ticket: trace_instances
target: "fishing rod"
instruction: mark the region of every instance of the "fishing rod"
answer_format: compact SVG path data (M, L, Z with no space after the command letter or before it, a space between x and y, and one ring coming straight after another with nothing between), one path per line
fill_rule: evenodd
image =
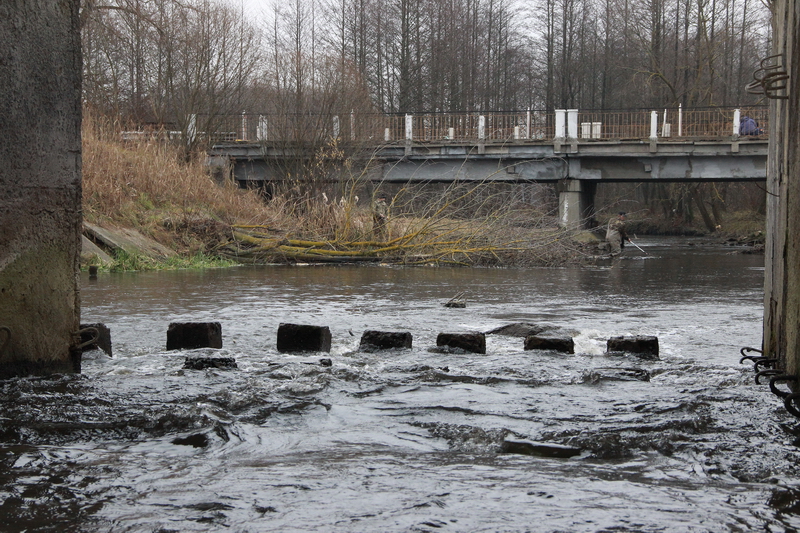
M642 249L642 248L632 241L633 240L628 239L628 242L634 246L646 255L650 255Z

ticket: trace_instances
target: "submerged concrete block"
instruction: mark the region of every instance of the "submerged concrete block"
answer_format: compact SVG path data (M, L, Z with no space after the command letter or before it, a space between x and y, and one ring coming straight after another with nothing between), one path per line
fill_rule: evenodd
M437 337L437 347L443 347L452 348L469 352L484 354L486 353L486 347L485 334L481 333L440 333Z
M360 342L359 349L365 351L391 349L394 348L412 348L412 334L409 332L388 332L372 330L367 330L362 335Z
M313 351L330 352L331 346L331 334L328 326L301 325L285 323L281 323L278 328L277 341L277 350L282 353L293 352Z
M104 351L109 357L113 357L112 350L112 346L110 329L104 323L93 323L89 324L80 324L81 336L81 344L89 342L94 338L93 331L86 331L87 328L93 328L97 330L98 334L97 339L93 342L84 346L81 350L84 352L96 349Z
M230 357L187 357L183 367L184 369L203 370L208 368L229 369L239 368L234 358Z
M554 329L551 327L534 324L521 322L522 323L514 323L499 327L486 332L486 334L493 334L520 337L527 337L533 335L538 335L549 329Z
M607 342L607 353L631 353L641 358L648 359L659 359L659 349L658 338L654 336L619 336L617 337L611 337Z
M501 453L508 453L530 455L543 457L564 458L568 458L581 454L581 449L576 447L552 443L532 441L521 439L505 439L501 445Z
M574 341L572 337L547 336L535 335L531 335L525 338L524 346L524 350L548 350L574 354Z
M206 348L222 348L222 343L221 324L218 322L188 322L184 323L171 323L168 328L167 335L167 350Z

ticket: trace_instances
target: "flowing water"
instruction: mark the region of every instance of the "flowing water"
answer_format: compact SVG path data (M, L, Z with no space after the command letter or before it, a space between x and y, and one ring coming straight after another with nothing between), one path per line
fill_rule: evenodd
M84 353L83 375L0 381L0 523L5 531L383 531L617 532L624 531L790 531L800 527L799 426L765 384L754 384L752 364L739 364L740 347L761 345L763 256L732 253L733 248L653 238L621 259L579 267L506 269L363 266L265 266L202 271L108 274L82 281L82 322L103 322L112 329L113 359L98 351ZM438 332L485 331L517 321L544 325L575 339L575 354L523 350L523 338L488 334L486 355L435 352ZM277 328L283 322L329 326L334 339L331 354L280 354L276 349ZM169 322L220 321L225 345L221 350L164 351ZM606 339L621 335L656 335L660 343L660 361L606 353ZM360 335L367 329L412 332L413 349L370 352L359 350ZM524 439L579 448L582 453L566 459L500 452L505 439ZM234 357L239 369L183 370L186 356ZM467 308L444 308L443 302L465 290Z

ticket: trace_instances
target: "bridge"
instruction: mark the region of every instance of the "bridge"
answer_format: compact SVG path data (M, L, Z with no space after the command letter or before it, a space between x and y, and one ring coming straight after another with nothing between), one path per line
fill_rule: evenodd
M562 224L577 226L592 212L595 188L601 182L765 181L768 144L766 108L715 108L686 110L679 108L659 111L587 112L571 109L549 113L527 111L512 113L474 114L439 113L418 115L276 116L242 114L208 136L215 141L207 153L211 165L231 165L234 179L241 185L282 180L279 163L286 158L310 157L302 151L309 144L334 141L362 154L363 158L377 163L377 171L369 175L372 181L389 183L484 182L514 183L555 182L559 195L559 217ZM758 121L759 131L740 131L740 119L746 115ZM305 140L299 132L315 132Z

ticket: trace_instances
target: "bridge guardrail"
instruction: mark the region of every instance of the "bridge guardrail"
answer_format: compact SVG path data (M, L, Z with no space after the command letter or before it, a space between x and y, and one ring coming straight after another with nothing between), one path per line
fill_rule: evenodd
M503 143L519 141L551 141L555 139L589 141L628 139L671 140L698 138L735 138L739 133L739 120L743 117L753 118L758 124L760 136L765 137L769 126L768 107L669 108L658 110L584 111L574 109L549 112L532 110L489 113L435 113L386 115L377 113L317 114L269 114L243 113L235 115L192 115L185 123L189 124L185 132L169 131L168 139L183 135L199 137L210 143L227 142L276 142L325 143L335 138L344 141L375 144L417 142L452 142ZM136 130L123 133L126 138L138 138Z

